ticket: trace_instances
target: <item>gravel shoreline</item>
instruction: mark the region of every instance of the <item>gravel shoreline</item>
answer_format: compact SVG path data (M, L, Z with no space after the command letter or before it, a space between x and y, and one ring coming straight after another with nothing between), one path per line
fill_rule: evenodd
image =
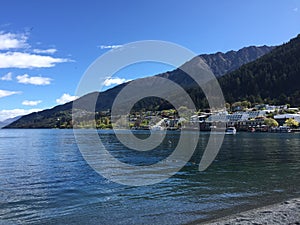
M280 203L259 208L252 210L247 211L226 217L222 218L209 222L201 223L207 225L215 225L256 225L265 224L296 225L300 225L300 198L296 198L298 199L293 199Z

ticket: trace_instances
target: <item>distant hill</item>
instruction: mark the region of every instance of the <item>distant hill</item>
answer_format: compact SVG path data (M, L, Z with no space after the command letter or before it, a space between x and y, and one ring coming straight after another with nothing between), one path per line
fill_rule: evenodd
M217 77L221 77L227 73L234 70L247 63L251 62L272 51L275 47L264 46L260 47L250 46L237 51L232 51L225 53L205 54L200 56L210 67L212 71ZM60 124L67 121L70 123L71 119L72 102L57 106L53 108L24 116L5 128L47 128L60 127ZM91 109L84 108L88 103L97 99L95 109L99 111L110 109L116 96L126 84L122 84L100 93L96 92L90 93L74 101L80 101L83 110L84 109L88 111ZM170 79L180 85L187 90L191 90L192 95L194 93L193 89L195 85L194 81L180 69L174 69L176 70L156 75ZM154 109L161 109L170 107L171 106L160 100L147 99L145 102L141 101L136 106L137 108L145 106ZM187 66L193 69L193 58L187 62L182 66ZM195 95L193 98L198 102L199 102L198 107L202 106L203 99L199 100L199 96Z
M18 117L10 118L0 122L0 129L8 125L17 120L21 118L21 116L16 116Z

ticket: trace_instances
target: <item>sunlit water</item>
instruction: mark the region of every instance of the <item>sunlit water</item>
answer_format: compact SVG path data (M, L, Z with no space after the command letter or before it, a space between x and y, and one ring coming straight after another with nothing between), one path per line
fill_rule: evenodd
M262 205L273 203L286 199L300 196L300 134L239 133L235 135L227 135L218 156L211 166L204 172L198 172L198 164L210 133L201 133L198 147L196 152L190 161L183 169L174 176L158 184L140 187L123 186L112 182L102 177L91 168L84 160L77 146L72 130L0 130L0 224L7 224L181 224L199 222ZM119 143L111 131L98 131L103 142L119 160L134 164L152 164L168 156L178 141L180 132L169 132L162 144L156 151L143 152L129 151ZM91 131L82 129L82 134L88 138ZM143 132L135 134L143 136Z

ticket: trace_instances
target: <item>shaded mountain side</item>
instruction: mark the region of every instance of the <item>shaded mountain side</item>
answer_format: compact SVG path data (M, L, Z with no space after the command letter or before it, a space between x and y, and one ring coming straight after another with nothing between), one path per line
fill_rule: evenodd
M244 48L238 51L231 51L227 53L219 53L208 55L199 55L211 68L211 70L219 76L223 75L227 72L239 67L244 64L256 59L262 55L268 53L275 48L266 46L258 47L251 46L251 47ZM5 128L43 128L60 127L60 124L71 123L72 102L57 106L53 108L24 116ZM156 75L162 77L170 79L181 86L189 92L195 102L197 107L203 107L206 103L205 99L201 98L199 93L194 91L195 83L192 78L183 72L180 68L185 67L192 71L198 69L194 64L197 58L195 58L185 63L182 67L181 67L172 71ZM94 106L91 108L85 108L92 102L96 102L95 109L99 111L110 109L116 96L126 84L122 84L100 93L94 92L86 95L76 100L75 99L76 105L80 105L81 109L88 111L94 110ZM171 105L162 100L148 98L139 102L135 106L135 111L146 107L149 109L157 109L159 110L172 107ZM182 98L182 96L178 96L178 98Z
M229 103L246 100L252 103L266 103L279 105L284 104L288 104L299 107L300 103L300 34L296 38L292 39L287 43L280 46L275 49L270 53L265 55L258 59L242 66L238 69L219 78L218 80L223 92L226 101ZM199 108L207 107L207 102L202 92L199 88L191 88L187 90L194 101Z
M275 49L269 54L265 55L253 62L242 66L238 69L224 76L219 78L219 82L224 94L226 100L231 103L237 101L245 99L251 102L265 102L273 104L285 104L287 103L293 106L300 106L300 34L296 38L292 39L287 43L280 46Z
M72 125L71 124L72 116L72 112L73 102L68 102L68 103L61 105L56 106L50 109L45 110L38 112L36 112L23 116L18 120L3 128L61 128L63 123L68 126ZM80 108L81 110L90 111L94 109L90 109L92 105L97 111L101 111L103 109L110 109L114 99L121 88L118 85L118 88L115 88L114 92L107 91L101 93L97 92L93 92L86 95L74 101L81 106ZM96 101L96 105L91 104Z

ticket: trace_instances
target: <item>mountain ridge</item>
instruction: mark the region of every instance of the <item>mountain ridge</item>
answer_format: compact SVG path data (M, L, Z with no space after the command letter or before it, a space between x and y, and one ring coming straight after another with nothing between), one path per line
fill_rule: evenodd
M204 59L205 63L212 69L212 71L216 77L219 77L233 71L241 66L245 64L253 61L264 55L269 52L275 48L274 46L268 46L265 45L261 46L253 46L245 47L236 51L232 50L225 53L219 52L212 54L203 54L199 56ZM216 67L216 62L217 60L219 65L221 64L223 66Z
M232 71L237 68L258 58L272 51L276 47L260 46L261 47L249 46L236 51L231 51L224 53L219 52L212 54L207 54L199 55L208 65L216 75L218 77L225 75L228 71ZM71 121L72 101L63 105L59 105L43 111L26 115L5 128L49 128L53 127L53 124L57 124L62 121L56 121L56 118L63 118L67 121ZM96 92L90 93L74 101L81 101L82 109L89 111L89 109L84 107L97 98L95 107L96 111L100 111L110 109L115 97L123 87L127 85L126 83L119 85L100 93ZM155 75L170 79L172 81L182 86L183 88L188 89L195 87L195 83L192 78L187 75L179 68L175 69L175 70ZM187 66L192 63L193 59L189 61L182 65Z
M256 60L242 66L238 69L227 74L219 79L219 82L223 90L225 98L228 102L231 102L246 99L252 102L267 102L271 104L283 104L287 103L296 106L300 106L300 89L298 85L300 82L300 34L293 38L287 43L281 45L274 49L272 52L261 57Z

